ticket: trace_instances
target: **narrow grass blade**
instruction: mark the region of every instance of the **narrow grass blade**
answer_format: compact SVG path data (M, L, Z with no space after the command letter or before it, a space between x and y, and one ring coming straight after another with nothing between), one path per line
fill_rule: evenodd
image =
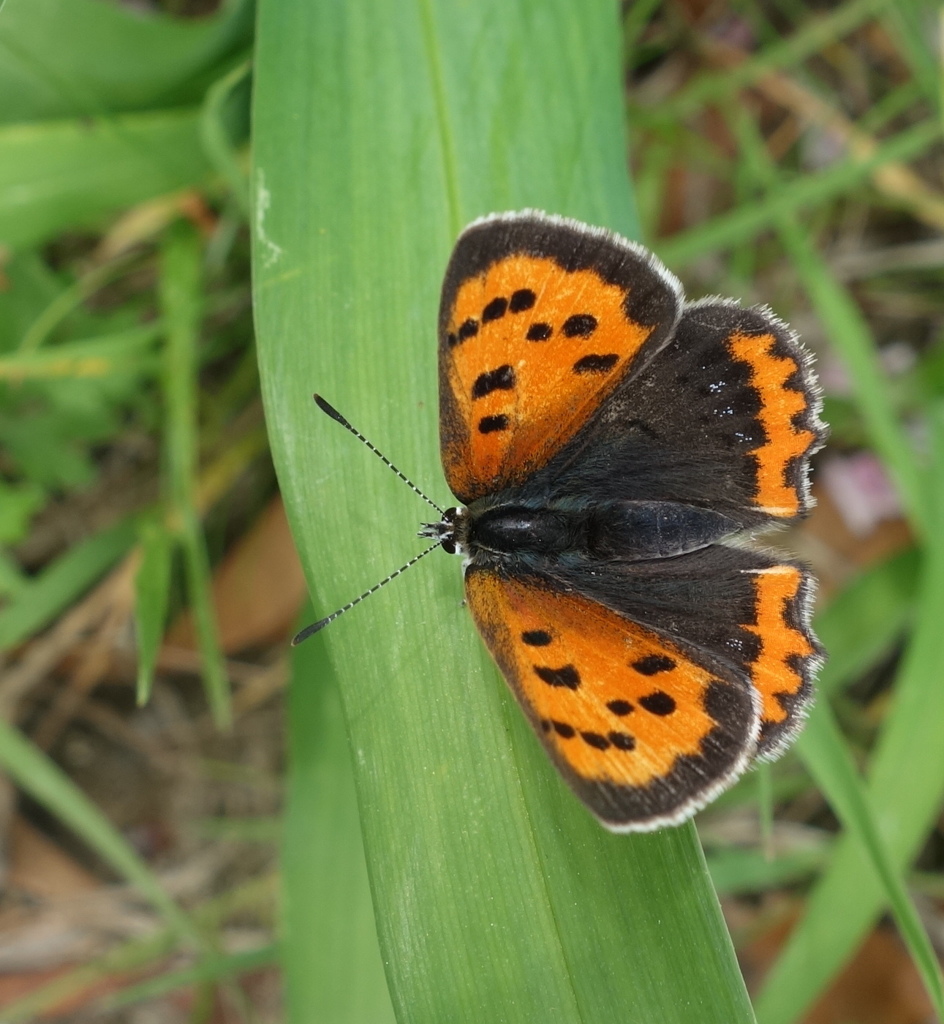
M939 683L944 674L944 634L939 626L944 616L944 410L934 408L932 419L934 449L929 475L931 515L913 633L895 686L895 698L869 771L869 796L895 868L900 871L910 863L936 814L944 793L944 690ZM860 840L844 836L828 869L811 895L805 916L792 934L758 1001L758 1018L765 1024L789 1024L799 1017L846 961L885 905L885 893L872 870Z
M213 15L185 19L150 10L146 12L92 0L6 0L2 8L3 31L0 35L0 120L22 121L93 115L165 105L178 106L198 101L221 59L250 41L252 29L253 6L251 0L226 0Z
M535 206L631 232L636 224L625 166L617 4L604 0L586 3L486 0L469 6L436 0L395 8L385 3L294 5L262 0L254 90L254 279L261 374L274 456L290 518L322 614L340 606L415 552L422 503L344 432L311 407L311 392L322 393L440 503L446 498L437 451L435 328L439 284L453 239L466 221L490 211ZM751 1020L751 1011L692 825L633 838L604 833L559 781L478 640L463 606L458 564L432 556L312 640L324 649L306 682L312 689L337 676L349 736L379 938L397 1019L411 1023L656 1021L734 1024ZM314 963L318 946L294 951ZM301 899L299 873L287 899ZM292 813L305 813L302 792Z
M150 324L133 328L105 337L70 342L44 349L22 351L0 356L0 379L14 382L67 377L101 377L119 373L147 374L157 370L157 361L153 351L159 334L159 326Z
M0 720L0 764L18 786L58 819L68 826L125 880L136 886L179 936L199 945L203 943L189 918L165 891L151 870L105 816L58 767L50 758L31 743L17 729Z
M919 552L910 550L868 569L841 592L816 616L815 629L829 656L817 681L819 692L825 696L834 694L880 660L904 635L914 617L920 566Z
M749 85L763 75L775 70L790 67L813 55L852 31L865 21L892 5L893 0L848 0L829 13L818 17L807 17L802 28L775 46L766 47L763 51L735 68L697 77L690 86L664 105L664 116L676 120L692 115L707 103L721 101Z
M871 805L828 704L820 701L813 709L804 731L798 741L798 751L840 820L847 834L858 842L867 853L881 885L901 935L918 970L935 1011L940 1019L944 1019L944 979L933 948L916 910L908 895L902 878L879 831Z
M3 1007L3 1024L35 1021L61 1004L67 1003L81 993L98 987L116 975L155 970L174 949L179 937L173 928L164 927L147 936L122 943L90 962L69 970ZM271 906L276 886L271 876L264 876L238 888L222 893L193 910L193 923L208 934L219 929L221 922L245 910L258 913ZM204 956L212 962L219 955L211 948L204 947Z
M199 113L190 109L120 115L109 119L39 122L0 127L0 242L13 249L41 243L64 229L96 227L104 216L148 198L201 182L211 169L199 141Z
M716 891L721 895L728 895L764 892L805 881L813 877L828 863L831 847L828 842L792 850L770 858L760 849L732 848L708 851L707 862Z
M247 57L215 82L207 91L201 114L201 135L205 152L218 173L225 179L242 215L249 217L249 192L248 181L244 165L245 161L241 162L230 136L226 114L227 103L239 88L246 85L251 69L251 61Z
M284 963L289 1022L330 1021L334 1024L383 1024L394 1020L374 919L358 811L353 768L336 681L322 643L318 640L295 648L292 658L292 679L289 697L289 783L282 860L284 884Z
M281 950L277 944L270 944L257 949L207 957L191 967L166 972L138 984L123 989L99 1002L96 1007L97 1012L104 1013L164 996L177 990L209 982L215 982L278 964Z
M939 141L942 127L935 121L925 121L898 133L882 143L868 156L850 156L823 171L780 183L779 187L762 198L742 205L703 224L680 233L660 243L659 254L671 265L679 265L692 261L702 254L749 244L758 233L772 227L780 217L794 217L809 207L838 198L887 163L912 160Z
M174 538L161 522L153 519L144 524L140 532L140 561L135 577L135 621L138 657L138 673L135 699L140 706L148 702L153 684L155 667L166 622L174 545Z
M170 522L177 533L183 555L187 584L203 666L203 680L211 710L218 725L227 726L231 719L230 694L214 616L210 564L197 507L196 480L199 458L197 443L197 412L198 334L201 315L201 248L195 229L180 222L168 232L161 254L160 294L167 334L163 384L166 407L165 439Z
M43 570L39 575L20 588L0 612L0 649L16 645L49 623L65 608L91 586L131 548L135 537L134 524L129 520L75 545L69 551Z

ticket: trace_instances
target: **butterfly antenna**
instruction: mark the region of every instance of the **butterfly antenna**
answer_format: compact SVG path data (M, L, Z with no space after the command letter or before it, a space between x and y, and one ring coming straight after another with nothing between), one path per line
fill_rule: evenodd
M292 640L292 646L296 646L309 637L319 631L407 570L431 552L440 546L440 542L438 541L417 555L369 589L328 616L302 629Z
M390 469L418 495L441 515L445 512L421 490L343 416L338 411L319 395L315 394L313 398L318 407L330 417L343 426L363 443Z

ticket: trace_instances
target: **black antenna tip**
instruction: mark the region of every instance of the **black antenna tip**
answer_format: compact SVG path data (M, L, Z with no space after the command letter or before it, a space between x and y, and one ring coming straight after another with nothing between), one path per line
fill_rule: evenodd
M309 625L296 634L291 642L291 646L297 646L308 638L321 630L330 620L330 616Z
M344 417L320 395L314 393L313 398L317 406L325 413L333 419L346 427L348 423Z

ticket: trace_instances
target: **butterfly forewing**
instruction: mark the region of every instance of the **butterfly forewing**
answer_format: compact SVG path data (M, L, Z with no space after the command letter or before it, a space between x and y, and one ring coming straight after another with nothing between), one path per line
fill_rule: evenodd
M680 289L676 280L648 252L614 235L561 219L526 213L489 218L468 228L458 240L446 274L440 311L439 342L442 459L449 487L465 503L526 481L579 432L620 384L642 368L667 341L678 317Z

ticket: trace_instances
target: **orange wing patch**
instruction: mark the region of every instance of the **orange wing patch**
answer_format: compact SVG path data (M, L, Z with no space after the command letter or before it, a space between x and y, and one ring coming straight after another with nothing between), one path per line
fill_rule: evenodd
M625 312L626 288L607 283L592 270L566 270L551 258L515 254L492 264L485 273L462 282L447 318L441 353L441 387L448 387L461 429L457 435L444 439L443 462L450 488L467 501L526 479L578 432L592 413L611 392L654 328L633 322Z
M722 679L658 635L580 595L548 590L524 577L506 578L490 571L471 571L466 578L469 606L482 635L546 746L571 782L606 784L612 802L614 786L626 794L618 800L632 807L636 791L660 791L655 809L647 803L646 812L671 815L681 806L698 806L737 775L754 749L758 719L747 684ZM689 768L686 793L672 793L674 775ZM581 793L599 815L613 822L614 815L593 806L593 794Z
M802 592L805 575L799 567L785 564L755 572L757 602L756 625L744 627L757 634L762 644L759 653L751 668L752 682L762 698L761 731L758 755L764 759L777 756L799 727L804 705L811 692L809 659L820 657L809 636L802 631L802 620L797 606L807 599Z
M764 512L772 516L788 518L800 513L805 497L788 479L788 470L795 461L810 454L819 440L815 431L795 426L799 418L810 411L810 398L804 391L792 388L789 380L801 370L796 357L791 353L781 355L774 351L777 341L775 334L757 335L737 332L728 339L728 347L733 356L751 366L752 385L760 395L759 419L766 436L766 442L752 452L757 461L757 486L756 505Z

